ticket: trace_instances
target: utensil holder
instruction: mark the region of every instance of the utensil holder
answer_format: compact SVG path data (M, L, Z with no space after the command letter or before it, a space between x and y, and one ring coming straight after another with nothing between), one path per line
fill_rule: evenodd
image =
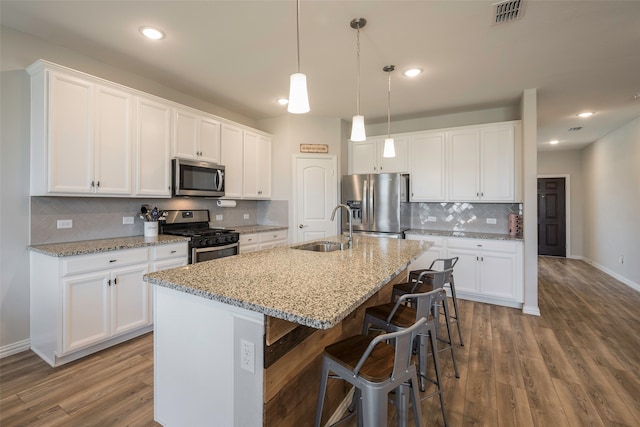
M158 235L158 222L152 221L147 221L145 222L144 223L144 237L157 237Z

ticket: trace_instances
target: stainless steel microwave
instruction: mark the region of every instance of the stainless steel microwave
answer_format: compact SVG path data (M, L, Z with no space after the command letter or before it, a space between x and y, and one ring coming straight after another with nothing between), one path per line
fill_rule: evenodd
M175 158L172 162L173 196L217 197L221 197L225 195L225 167L221 165L204 161L191 160Z

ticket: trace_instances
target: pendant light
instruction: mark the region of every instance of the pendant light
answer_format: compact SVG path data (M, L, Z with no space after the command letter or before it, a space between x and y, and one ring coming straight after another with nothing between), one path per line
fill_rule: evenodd
M297 26L297 73L292 74L290 77L290 84L289 101L287 110L291 113L298 114L306 113L310 111L307 87L306 75L300 72L300 0L297 0L297 10L296 14Z
M350 23L350 27L357 30L356 46L357 58L357 88L356 111L356 115L353 117L352 122L351 141L356 141L358 142L366 140L366 136L364 124L364 117L360 113L360 29L366 25L366 19L362 18L352 19Z
M387 101L388 107L388 135L384 142L383 157L388 158L395 157L395 148L394 139L390 135L390 106L391 84L391 72L395 70L395 65L389 65L384 67L383 66L383 71L388 72L388 97Z

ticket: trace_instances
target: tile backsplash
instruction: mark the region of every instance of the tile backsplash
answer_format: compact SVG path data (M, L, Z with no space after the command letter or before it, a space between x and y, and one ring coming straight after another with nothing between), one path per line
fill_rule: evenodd
M210 211L211 225L217 227L228 227L259 224L288 225L288 201L258 201L238 200L235 208L224 208L216 206L216 199L192 198L148 199L68 197L31 197L31 244L42 244L141 235L143 234L143 222L137 215L142 205L157 206L160 210L191 209L206 209ZM73 228L57 229L57 220L72 220ZM123 217L134 217L134 224L123 224ZM216 215L222 215L222 220L216 220Z
M521 205L516 203L503 204L495 203L457 202L455 203L411 203L411 228L450 231L461 231L505 234L509 232L508 217L510 213L521 214ZM495 225L486 221L493 222L495 219Z

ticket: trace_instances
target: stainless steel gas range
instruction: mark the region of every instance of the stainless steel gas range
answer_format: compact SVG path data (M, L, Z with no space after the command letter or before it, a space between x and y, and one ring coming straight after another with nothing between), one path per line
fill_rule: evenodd
M208 210L170 210L165 212L163 216L167 219L160 222L160 234L166 234L184 236L190 238L189 247L189 263L194 263L236 255L239 253L239 233L229 229L211 228L209 225L210 216Z

